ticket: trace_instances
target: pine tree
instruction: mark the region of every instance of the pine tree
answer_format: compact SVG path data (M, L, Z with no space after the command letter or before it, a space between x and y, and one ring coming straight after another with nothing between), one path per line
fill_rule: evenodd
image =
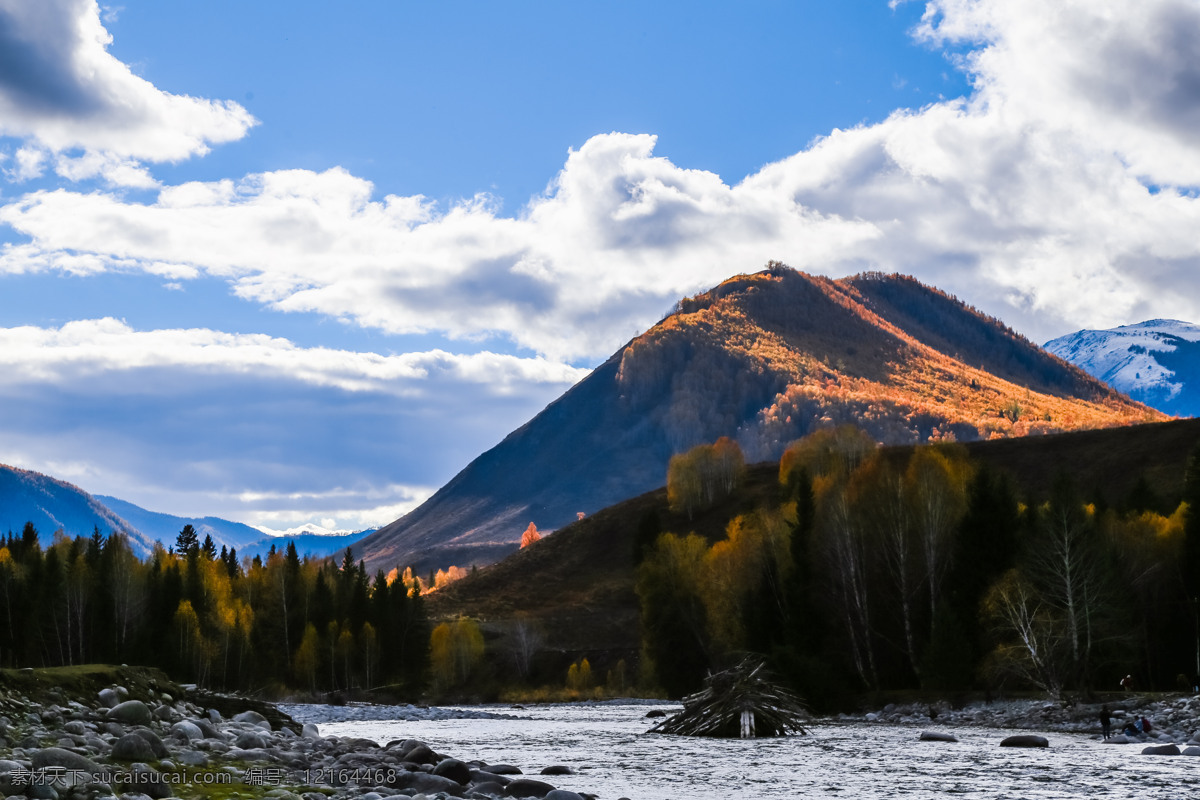
M175 547L175 552L183 556L187 556L199 547L199 542L198 535L193 525L187 523L181 530L177 536Z

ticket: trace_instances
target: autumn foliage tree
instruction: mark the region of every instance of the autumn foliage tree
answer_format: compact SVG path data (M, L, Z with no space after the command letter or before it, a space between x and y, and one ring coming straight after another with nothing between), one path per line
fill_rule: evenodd
M673 511L687 513L690 518L696 511L708 508L720 500L732 494L744 476L745 468L744 457L738 444L728 437L722 437L710 445L699 445L683 453L674 456L669 460L667 480L668 501Z
M538 530L534 522L531 521L521 537L520 547L524 548L541 539L541 535Z

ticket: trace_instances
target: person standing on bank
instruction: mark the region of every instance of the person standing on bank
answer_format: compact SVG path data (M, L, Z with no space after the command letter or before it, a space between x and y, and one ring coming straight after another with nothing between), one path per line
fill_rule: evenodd
M1107 740L1110 736L1112 716L1110 709L1105 704L1099 712L1099 719L1102 729L1102 733L1103 739Z

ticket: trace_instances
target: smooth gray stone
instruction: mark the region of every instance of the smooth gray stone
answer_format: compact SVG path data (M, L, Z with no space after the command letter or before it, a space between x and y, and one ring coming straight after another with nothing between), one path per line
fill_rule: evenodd
M302 727L302 737L308 739L317 739L321 738L318 726L313 723L305 723Z
M546 767L541 770L540 774L549 776L560 775L570 775L575 773L570 767L563 765L552 765Z
M403 772L398 775L393 788L406 790L411 789L424 794L431 794L437 792L443 792L456 797L461 797L464 793L462 785L449 778L422 772Z
M238 736L234 743L236 747L243 749L260 749L268 747L267 739L259 733L245 732Z
M144 728L140 728L132 732L145 740L150 746L155 758L161 759L166 757L169 753L168 749L161 739L156 733L149 729Z
M1006 737L999 745L1003 747L1042 748L1049 747L1049 742L1045 737L1029 734L1023 734Z
M473 769L470 774L470 779L472 783L495 783L501 786L507 785L512 779L506 776L494 773L487 769Z
M185 720L173 724L170 729L172 734L190 741L205 738L205 734L197 725L189 721Z
M958 742L957 738L949 734L938 732L923 731L920 735L918 740L923 741L949 742L951 743Z
M1182 751L1182 755L1189 756L1200 756L1200 746L1191 745L1187 747Z
M190 766L203 766L208 764L208 758L204 753L194 750L181 750L175 757L178 762Z
M145 763L135 763L130 770L133 779L129 786L133 791L140 792L155 800L170 797L172 793L172 785L163 779L162 774Z
M106 715L107 719L127 724L149 724L152 720L152 715L148 706L140 700L129 700L109 709Z
M40 750L33 754L31 759L34 770L50 767L60 767L70 770L77 770L92 773L99 771L99 767L94 761L76 753L58 748L51 747Z
M495 764L486 766L486 771L496 775L522 775L523 773L521 769L513 765L507 764Z
M580 795L571 791L559 789L555 789L546 794L544 800L586 800Z
M542 798L550 792L555 790L554 786L541 781L529 778L519 778L506 785L505 792L512 797L530 798L528 797Z
M266 717L256 711L248 710L238 714L233 717L233 721L255 725L259 727L263 727L270 728L270 724Z
M452 758L448 758L441 761L434 767L433 774L450 779L461 785L465 785L469 783L471 779L471 770L469 766L460 760Z
M120 695L114 688L106 688L98 691L98 698L102 704L110 708L115 706L122 700Z
M143 762L156 760L155 754L149 742L134 732L123 736L114 743L110 756L116 760L128 762Z
M1173 756L1181 754L1177 745L1173 744L1156 745L1145 747L1141 752L1142 755L1154 755Z

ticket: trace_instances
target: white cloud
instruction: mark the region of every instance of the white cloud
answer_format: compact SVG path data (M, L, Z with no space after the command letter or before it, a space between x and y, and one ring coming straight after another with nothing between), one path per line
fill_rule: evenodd
M256 121L242 106L230 101L217 101L165 93L134 73L106 50L112 39L101 21L101 9L94 0L0 0L0 135L24 139L51 153L69 155L57 165L59 174L72 179L100 175L111 182L146 187L149 176L133 162L176 161L208 152L210 145L240 139Z
M46 154L40 149L33 147L21 147L13 157L15 162L11 169L5 169L5 176L11 181L19 183L39 177L43 174L46 158Z
M258 334L232 334L203 329L136 331L121 320L107 319L73 321L55 329L23 327L0 329L0 366L10 384L37 383L64 385L103 381L108 391L121 393L154 391L142 383L129 384L129 373L140 370L179 369L194 374L204 373L244 375L290 381L348 392L377 392L404 398L424 393L423 384L433 380L477 384L488 392L503 393L514 385L553 384L566 388L586 375L587 371L540 359L492 353L455 354L440 350L389 355L318 348L301 348L285 339Z
M1117 152L1134 173L1164 185L1200 185L1200 54L1200 5L1193 0L1061 0L1051 3L1025 0L931 0L917 35L934 44L977 44L963 62L976 80L981 102L999 104L1007 114L1053 127L1083 132L1090 141Z
M482 443L493 444L587 373L540 359L482 352L464 355L435 351L389 355L297 346L285 339L202 330L135 331L119 320L76 321L53 329L28 327L0 329L0 408L0 461L72 481L91 493L117 496L152 510L191 515L213 515L281 528L332 517L345 529L384 525L417 505L479 453Z

